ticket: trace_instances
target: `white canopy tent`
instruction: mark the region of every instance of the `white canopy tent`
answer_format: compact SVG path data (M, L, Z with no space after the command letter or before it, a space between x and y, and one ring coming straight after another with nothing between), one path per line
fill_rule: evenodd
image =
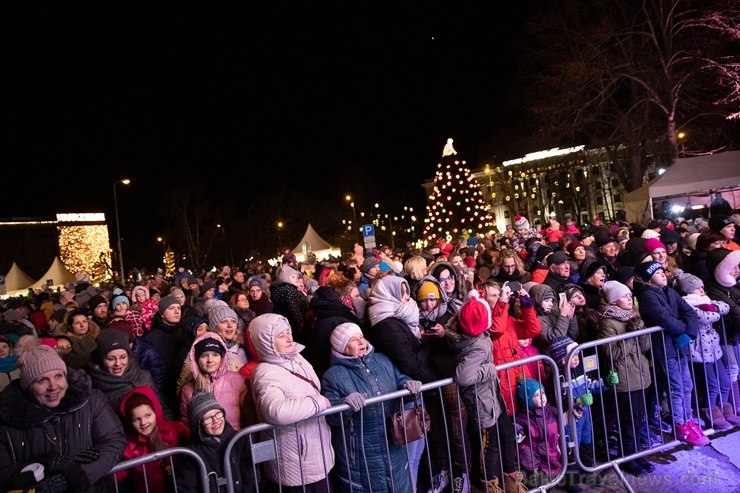
M75 275L71 273L59 258L55 256L54 260L45 274L34 284L29 287L35 290L40 289L47 285L50 289L63 289L67 283L76 283Z
M295 255L298 262L304 261L309 253L313 253L319 261L323 260L330 256L341 257L341 252L340 248L332 246L318 235L311 225L309 224L303 237L299 243L291 252Z
M652 215L652 205L655 199L671 199L682 198L679 202L683 205L687 203L709 205L712 199L711 195L718 191L726 192L725 197L733 208L740 207L740 151L731 151L711 155L678 159L665 173L657 177L646 185L625 195L624 202L627 221L641 223L646 215Z
M5 277L6 293L11 295L21 292L27 292L27 288L33 284L34 280L29 276L14 262Z

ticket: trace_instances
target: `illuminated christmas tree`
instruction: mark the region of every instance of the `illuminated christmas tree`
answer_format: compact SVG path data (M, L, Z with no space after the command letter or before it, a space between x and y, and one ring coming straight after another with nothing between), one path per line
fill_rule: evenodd
M480 186L468 169L465 161L458 157L457 153L452 145L453 140L449 138L444 148L442 158L438 164L434 180L433 193L428 197L427 214L423 236L428 244L436 244L438 239L442 239L448 243L453 242L461 236L467 237L480 233L487 233L493 229L493 221L488 212L488 207Z

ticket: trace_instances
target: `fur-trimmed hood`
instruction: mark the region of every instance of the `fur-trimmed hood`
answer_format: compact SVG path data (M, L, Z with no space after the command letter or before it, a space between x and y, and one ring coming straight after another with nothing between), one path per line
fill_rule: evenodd
M720 248L712 251L707 255L706 266L709 273L721 286L731 288L737 284L737 279L729 274L736 266L740 265L740 250L736 250L732 251L724 248Z

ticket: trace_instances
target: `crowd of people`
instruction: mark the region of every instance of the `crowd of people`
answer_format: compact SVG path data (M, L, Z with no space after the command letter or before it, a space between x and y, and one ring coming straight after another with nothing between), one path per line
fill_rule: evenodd
M520 214L502 235L481 234L442 240L424 249L379 247L367 251L359 244L346 258L300 262L286 249L279 265L257 264L224 267L218 272L192 272L182 264L169 279L159 272L136 285L95 284L82 272L61 292L43 291L3 302L0 344L0 485L3 489L39 492L96 491L115 482L126 491L200 491L196 468L188 456L148 463L111 475L109 471L118 462L179 445L193 449L219 478L229 460L238 492L276 485L286 492L379 491L469 492L475 480L490 492L521 493L575 467L576 461L561 462L557 422L565 419L567 440L577 443L582 465L609 459L609 441L616 435L624 456L652 446L667 433L694 447L710 443L702 428L728 429L740 425L740 284L740 214L715 214L707 221L652 221L645 225L597 222L580 229L569 219L536 229ZM422 401L432 423L426 437L403 446L387 440L384 432L389 414L414 403L409 398L367 406L368 398L403 389ZM261 438L275 440L278 456L254 467L246 442L224 457L226 446L237 431L260 422L275 426ZM571 351L577 344L654 327L665 329L599 346L597 357L607 359L609 371L593 375ZM566 378L557 381L541 361L499 371L498 366L538 354L550 355ZM649 461L639 458L621 464L624 471L639 476L655 470ZM562 418L550 401L567 386L574 400ZM585 481L599 481L599 475L567 474L564 488L577 492ZM452 377L454 385L421 392L421 385ZM344 403L349 411L318 418L315 414ZM211 492L224 489L211 475Z

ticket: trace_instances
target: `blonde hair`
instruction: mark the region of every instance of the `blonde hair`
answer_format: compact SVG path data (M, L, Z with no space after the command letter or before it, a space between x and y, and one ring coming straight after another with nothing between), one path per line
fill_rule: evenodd
M419 255L414 255L407 259L404 265L404 271L407 276L412 279L417 281L424 277L427 273L427 266L426 259Z

